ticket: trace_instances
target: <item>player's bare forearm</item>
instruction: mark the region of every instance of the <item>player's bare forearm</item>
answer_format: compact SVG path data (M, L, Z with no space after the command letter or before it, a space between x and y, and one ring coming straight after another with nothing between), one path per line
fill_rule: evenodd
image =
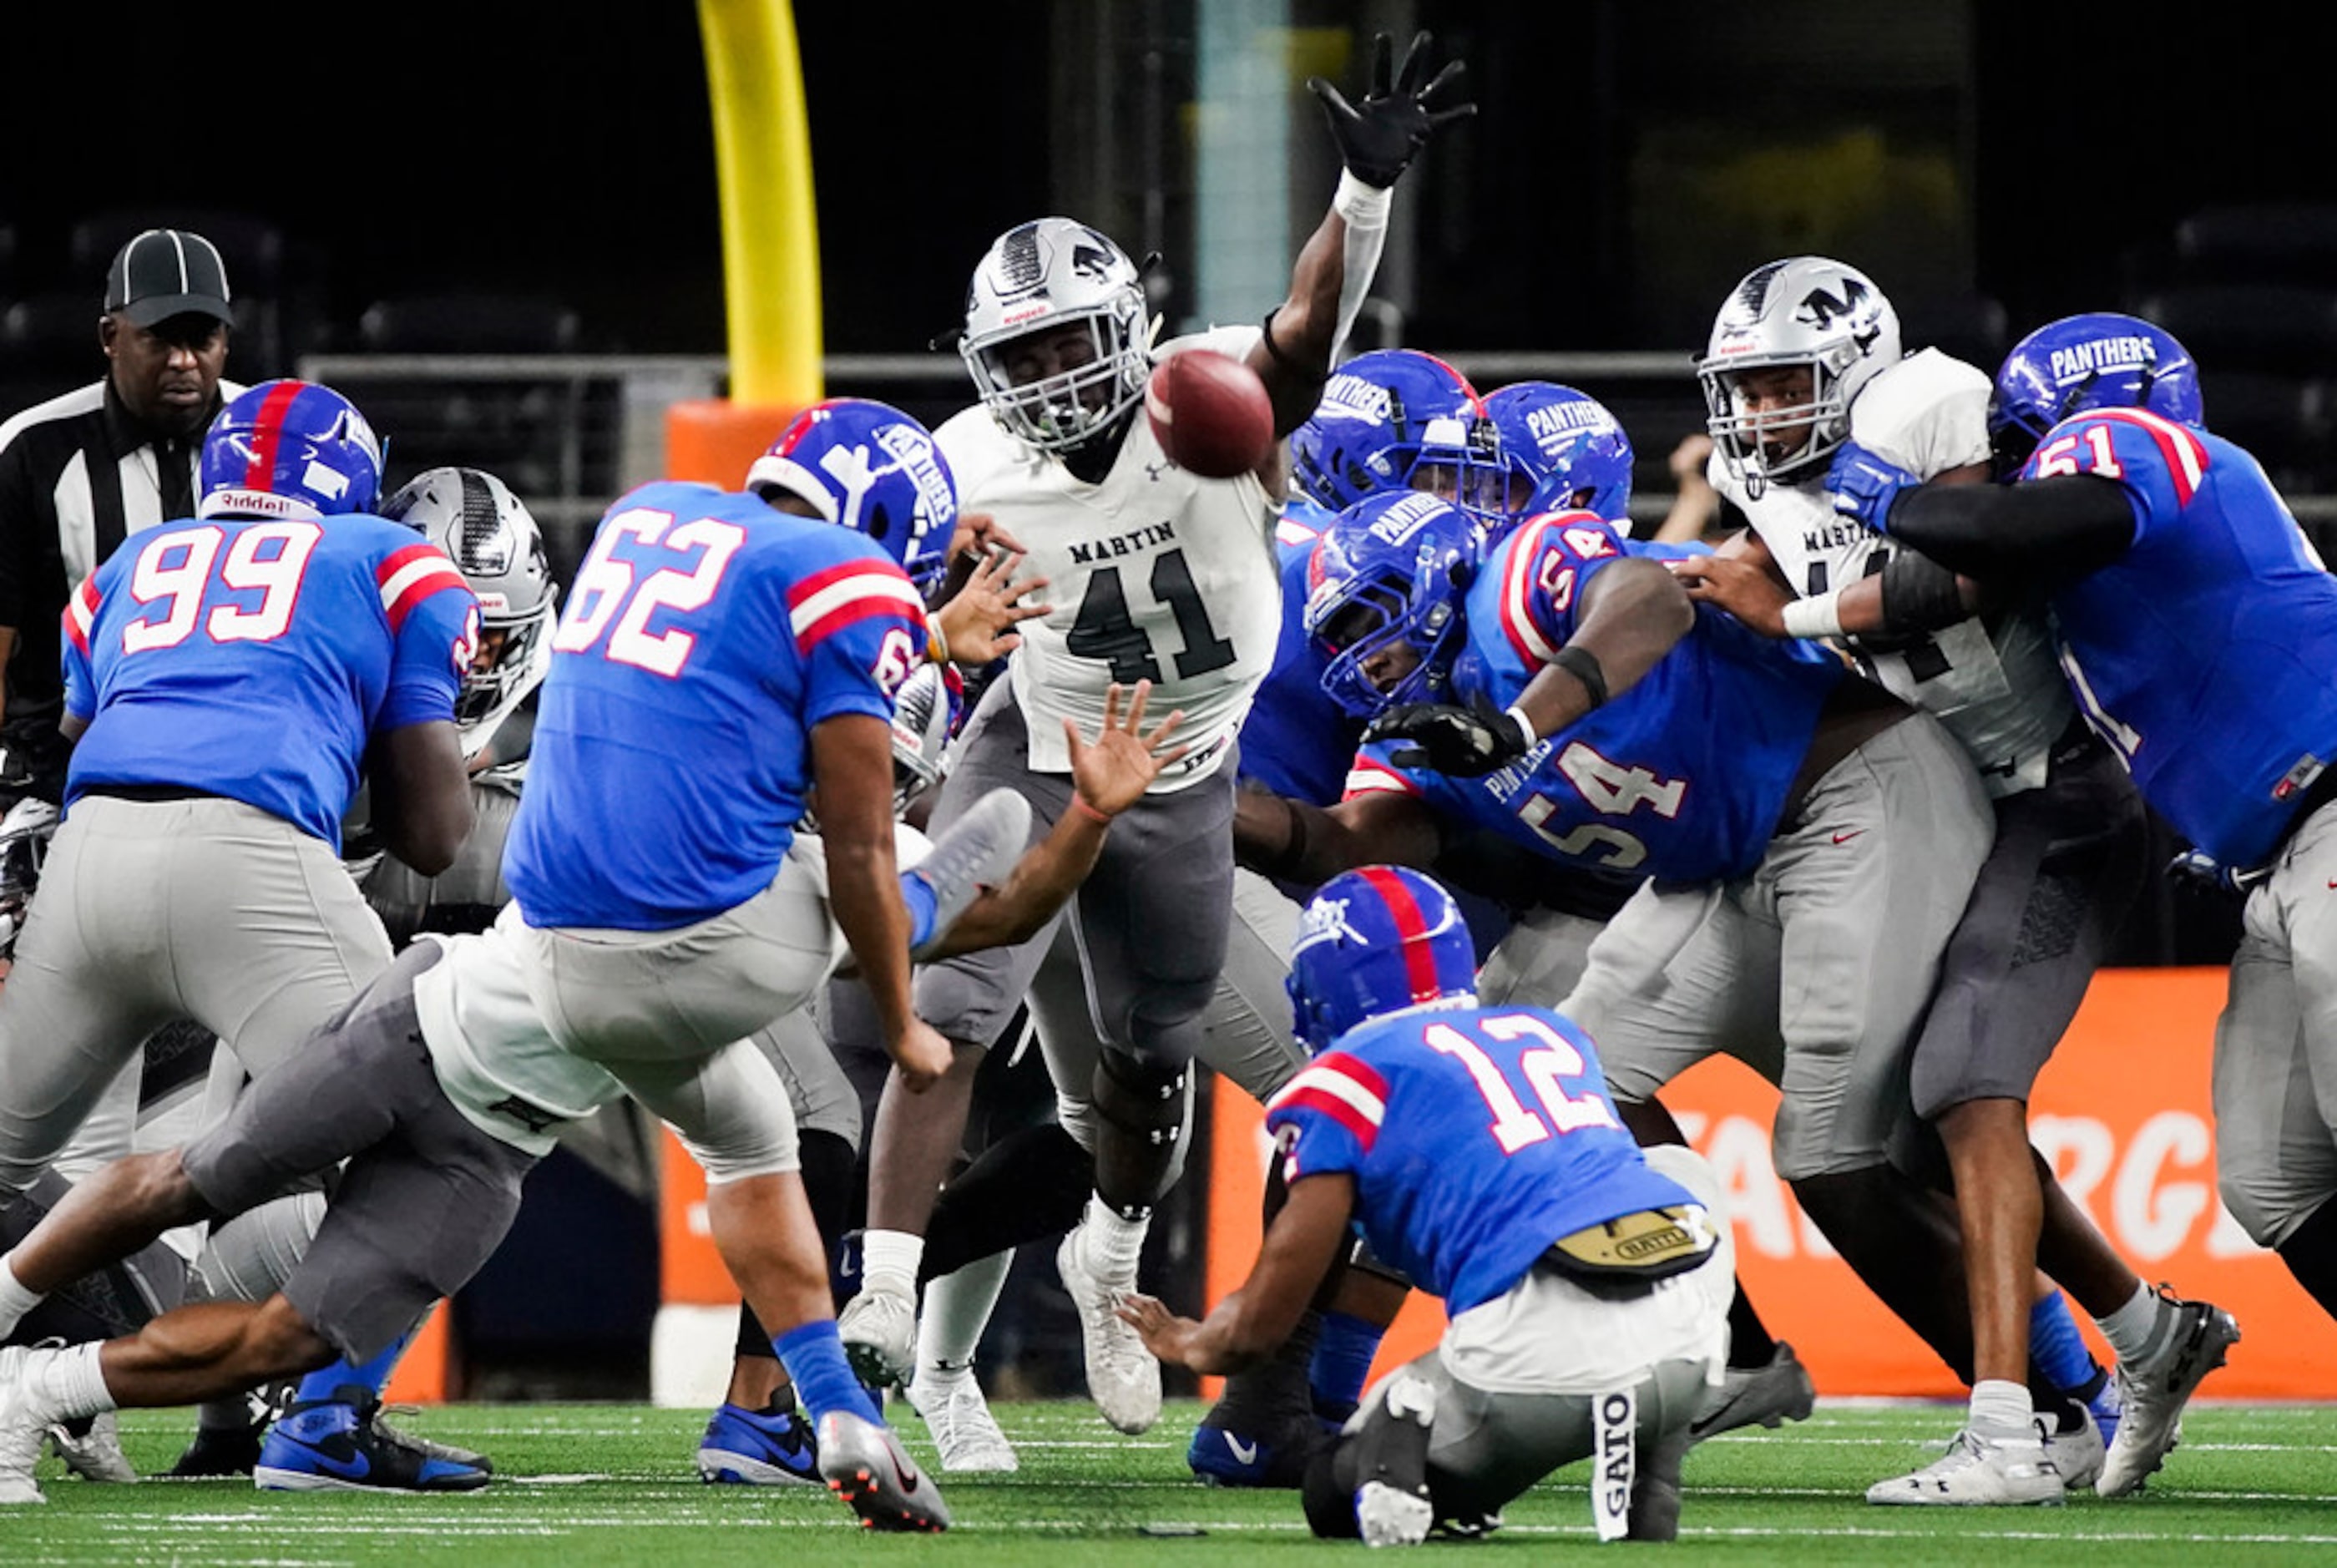
M986 889L952 927L937 957L1018 943L1036 935L1092 870L1103 847L1110 820L1142 799L1163 768L1185 756L1188 748L1171 743L1184 714L1177 710L1149 729L1144 725L1151 683L1141 680L1131 689L1114 684L1107 690L1102 724L1094 740L1085 740L1068 720L1064 726L1074 780L1074 798L1043 840L1024 853L1000 888Z
M1277 879L1315 886L1347 869L1372 864L1398 864L1424 868L1433 863L1442 848L1442 836L1432 808L1413 797L1386 791L1362 795L1327 809L1258 789L1246 789L1237 794L1234 829L1236 857L1242 865Z
M1248 1278L1200 1321L1177 1317L1151 1297L1131 1296L1120 1308L1120 1317L1136 1328L1156 1357L1208 1376L1238 1372L1265 1361L1287 1339L1345 1248L1354 1194L1354 1180L1344 1173L1310 1177L1292 1184L1287 1200L1269 1227Z
M367 757L375 825L386 848L407 867L425 877L435 877L451 866L475 823L475 810L457 730L451 720L431 720L401 727L376 737Z
M1611 564L1591 577L1582 592L1579 619L1567 646L1592 655L1604 680L1604 693L1595 693L1576 671L1559 664L1547 666L1533 676L1517 702L1540 736L1555 735L1604 701L1611 701L1630 690L1694 627L1696 610L1685 589L1659 562L1633 557Z
M1289 295L1272 314L1267 328L1273 346L1262 339L1250 352L1247 360L1264 383L1273 407L1276 436L1286 436L1313 415L1327 376L1345 275L1345 220L1335 211L1327 213L1301 250L1294 267Z
M914 1021L910 1000L910 921L899 887L891 808L892 783L890 726L884 720L866 714L843 714L820 721L811 732L814 776L820 807L821 838L826 856L830 907L854 956L856 969L872 995L887 1041L903 1039Z

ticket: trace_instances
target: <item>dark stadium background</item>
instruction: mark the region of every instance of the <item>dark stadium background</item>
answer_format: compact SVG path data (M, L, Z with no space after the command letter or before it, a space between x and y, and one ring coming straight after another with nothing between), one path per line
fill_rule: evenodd
M2323 63L2267 5L2193 11L1961 0L1921 5L1668 0L1423 0L1419 5L1289 0L1292 59L1330 59L1372 30L1427 26L1468 63L1481 115L1441 142L1406 184L1385 281L1408 344L1450 351L1692 353L1725 289L1756 261L1808 249L1843 256L1878 278L1919 338L1987 358L2030 325L2078 309L2132 308L2187 279L2176 237L2186 217L2230 203L2337 202ZM696 7L680 0L601 7L435 0L364 6L12 6L0 53L0 415L97 374L93 324L104 257L74 254L125 223L241 221L281 235L267 329L240 332L231 371L245 380L288 371L300 352L363 350L365 312L376 302L471 294L571 312L580 352L719 355L725 338L711 138ZM1089 217L1137 250L1162 249L1169 314L1189 309L1195 0L1007 0L945 5L809 2L797 6L816 179L827 349L834 354L913 354L956 318L966 271L1000 229L1048 211ZM655 1296L653 1224L637 1201L613 1202L606 1169L561 1157L534 1179L530 1218L457 1312L474 1392L634 1390ZM2317 314L2274 329L2266 386L2312 414L2269 428L2295 441L2283 476L2316 529L2337 514L2307 508L2337 490L2327 422L2337 368L2337 264L2323 257ZM2220 962L2236 927L2228 907L2157 889L2133 921L2125 962ZM1061 1377L1077 1342L1041 1257L1006 1315L1034 1387ZM1655 394L1600 384L1639 442L1641 488L1664 488L1663 453L1700 415L1684 377ZM1314 106L1291 93L1292 224L1311 225L1335 171ZM1160 1229L1159 1251L1188 1261L1198 1212L1181 1209Z

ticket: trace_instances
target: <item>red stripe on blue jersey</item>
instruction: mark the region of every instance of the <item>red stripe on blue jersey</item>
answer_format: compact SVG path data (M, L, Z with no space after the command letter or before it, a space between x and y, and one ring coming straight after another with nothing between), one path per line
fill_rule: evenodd
M1531 671L1549 662L1556 649L1531 617L1530 603L1538 562L1550 532L1564 514L1551 512L1530 521L1520 530L1521 535L1511 545L1501 594L1501 619L1503 633L1520 660Z
M389 626L396 633L414 609L431 595L451 587L468 592L468 585L456 568L434 544L420 542L398 550L381 561L376 568L376 581Z
M1375 1143L1384 1119L1388 1088L1385 1079L1369 1064L1345 1053L1335 1051L1319 1055L1271 1098L1266 1108L1269 1118L1285 1110L1304 1108L1330 1118L1351 1134L1363 1152L1368 1153Z
M2160 451L2179 505L2188 505L2205 475L2209 463L2207 449L2192 430L2145 409L2110 409L2093 411L2086 416L2111 419L2138 426L2149 434Z
M274 469L285 417L292 403L304 388L303 383L288 379L279 383L267 394L256 420L256 441L244 479L244 488L265 493L274 492Z
M889 615L904 620L923 633L926 623L922 601L899 568L888 561L861 560L847 561L807 577L787 592L787 602L790 622L799 653L807 653L813 646L842 629L868 618Z
M101 601L95 575L84 581L69 601L64 618L65 632L73 646L85 655L90 652L89 632L93 629Z

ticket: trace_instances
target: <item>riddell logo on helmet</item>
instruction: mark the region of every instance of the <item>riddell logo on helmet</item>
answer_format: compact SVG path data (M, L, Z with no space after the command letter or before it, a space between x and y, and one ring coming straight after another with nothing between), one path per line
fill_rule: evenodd
M1053 308L1052 303L1041 300L1016 310L1005 312L1002 317L1002 324L1005 326L1020 325L1052 313Z

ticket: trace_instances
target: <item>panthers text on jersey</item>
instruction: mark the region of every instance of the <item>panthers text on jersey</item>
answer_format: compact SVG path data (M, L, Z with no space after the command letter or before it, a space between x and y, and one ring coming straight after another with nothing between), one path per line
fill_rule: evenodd
M897 564L876 544L846 527L778 513L753 495L660 481L622 496L601 521L553 635L553 660L542 690L528 778L504 861L505 880L530 926L659 930L689 924L745 902L768 886L789 846L811 785L810 731L828 717L860 713L890 721L895 691L928 653L923 603Z
M1355 1181L1355 1217L1374 1251L1459 1314L1505 1293L1561 1236L1635 1212L1697 1201L1683 1187L1650 1170L1614 1110L1593 1044L1571 1021L1544 1008L1413 1007L1358 1024L1293 1077L1268 1102L1266 1120L1284 1152L1286 1181L1345 1171Z
M1051 613L1025 622L1009 675L1027 721L1032 767L1041 772L1069 772L1070 760L1061 725L1066 717L1089 732L1100 726L1107 686L1152 681L1152 711L1184 710L1178 739L1192 750L1155 781L1153 792L1173 791L1211 775L1223 761L1275 652L1280 624L1277 573L1270 543L1276 509L1256 475L1208 481L1170 463L1140 413L1134 417L1102 482L1088 485L1054 458L1006 436L986 408L976 405L946 421L934 434L959 482L962 513L992 514L1028 552L1027 570L1048 578ZM1162 346L1159 357L1200 346L1241 358L1257 339L1257 328L1224 328Z
M1810 642L1764 639L1719 611L1699 606L1693 627L1635 686L1538 744L1511 766L1478 779L1397 767L1392 758L1407 741L1371 741L1357 755L1346 786L1349 796L1387 789L1418 795L1441 812L1501 832L1544 855L1575 864L1695 883L1748 873L1774 837L1824 705L1845 672L1839 660ZM1466 648L1454 666L1452 701L1509 707L1574 632L1576 605L1586 583L1609 563L1640 553L1589 512L1535 517L1502 541L1470 588L1465 603Z
M1965 748L1992 797L2034 789L2045 782L2052 747L2070 724L2070 706L2056 674L2049 638L2035 615L2008 613L1967 619L1937 631L1903 637L1847 640L1865 673L1903 701L1934 713ZM1925 349L1879 373L1851 406L1851 440L1923 479L1990 460L1987 415L1992 386L1984 372L1934 349ZM1898 545L1833 510L1823 471L1798 485L1768 485L1757 498L1717 455L1709 473L1716 490L1744 513L1797 595L1817 596L1882 571Z
M2236 869L2264 862L2309 789L2337 753L2337 588L2255 459L2232 443L2143 410L2117 408L2074 416L2046 434L2020 475L2024 481L2082 473L2118 484L2136 516L2133 545L2120 560L2054 589L2049 604L2068 682L2089 723L2127 764L2146 799L2199 848Z
M90 725L72 753L66 800L104 786L171 786L236 799L275 815L339 850L341 827L373 736L418 722L454 720L455 696L478 642L478 605L452 562L404 525L364 514L315 520L222 518L178 522L135 534L73 594L64 618L66 709Z

